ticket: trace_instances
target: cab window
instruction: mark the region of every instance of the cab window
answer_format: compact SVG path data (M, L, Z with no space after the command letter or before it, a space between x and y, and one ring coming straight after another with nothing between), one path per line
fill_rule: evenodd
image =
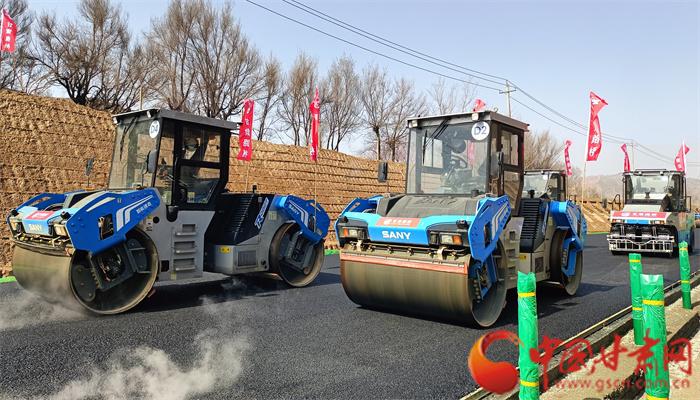
M190 204L208 204L221 178L220 163L221 150L220 145L220 133L193 126L185 125L183 129L181 144L178 150L180 162L178 183L180 202Z

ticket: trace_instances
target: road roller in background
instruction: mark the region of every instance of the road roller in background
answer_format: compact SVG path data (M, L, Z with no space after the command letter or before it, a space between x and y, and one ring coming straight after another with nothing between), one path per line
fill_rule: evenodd
M152 109L115 115L116 134L108 188L59 194L43 193L13 209L8 218L14 244L12 263L13 272L22 287L48 299L74 307L82 307L98 314L116 314L133 308L150 293L155 282L202 277L204 271L231 275L261 273L271 273L293 287L307 286L316 278L322 266L324 255L324 242L330 221L324 209L313 201L289 195L251 193L231 193L226 190L229 173L229 153L231 134L238 131L238 123L160 109Z
M575 294L581 281L586 222L579 206L566 200L566 182L563 174L553 171L524 172L524 138L528 125L492 111L414 118L408 120L409 143L406 170L406 194L357 198L346 207L335 224L340 246L341 278L343 289L353 302L370 308L456 321L478 327L488 327L496 321L505 305L507 290L516 287L517 271L534 272L538 281L548 281L560 287L569 295ZM386 165L379 165L379 180L386 179Z
M615 255L631 252L664 254L670 256L677 255L679 242L686 241L688 245L688 251L692 253L694 249L695 233L695 219L692 210L692 199L686 195L686 178L684 172L672 171L661 169L639 169L623 174L624 206L622 210L612 210L610 215L611 229L607 238L611 252Z

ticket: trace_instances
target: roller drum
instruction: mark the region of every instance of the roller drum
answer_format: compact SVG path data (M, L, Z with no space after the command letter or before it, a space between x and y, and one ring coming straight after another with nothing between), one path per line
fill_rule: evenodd
M468 257L463 265L443 264L369 256L358 253L342 252L341 257L341 283L348 297L355 303L366 307L453 321L477 327L488 327L496 321L505 303L506 290L504 280L500 280L495 284L482 302L475 302L467 274Z
M53 303L59 303L64 306L76 310L82 310L83 308L74 297L70 281L70 269L72 262L72 256L49 254L23 248L15 244L12 262L13 274L21 287Z
M48 301L58 303L68 308L79 310L86 309L97 314L115 314L127 311L141 302L151 290L158 274L159 259L154 245L147 235L139 230L133 230L127 234L127 240L137 240L148 261L149 272L145 273L135 273L122 282L104 291L97 288L86 253L76 251L71 257L56 250L47 250L36 246L24 244L15 244L13 256L13 272L18 282L23 288L44 298Z

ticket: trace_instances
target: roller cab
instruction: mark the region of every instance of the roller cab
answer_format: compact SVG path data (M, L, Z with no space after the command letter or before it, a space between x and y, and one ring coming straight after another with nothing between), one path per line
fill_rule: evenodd
M76 308L85 308L97 314L116 314L134 307L150 294L156 281L201 277L205 271L231 275L261 273L277 277L293 287L307 286L317 277L323 262L323 246L329 223L328 215L317 202L289 195L257 193L255 189L247 193L229 193L226 187L228 181L230 136L239 127L237 123L166 110L151 109L114 116L116 135L108 187L100 190L71 192L63 194L43 193L13 209L7 219L14 243L13 272L21 286L46 298Z
M341 277L344 290L353 302L370 308L454 321L478 327L488 327L497 320L504 306L507 290L516 286L516 270L537 272L539 280L552 280L550 253L554 251L548 238L561 231L554 263L563 276L573 276L582 269L576 267L577 254L583 245L580 235L583 216L570 210L575 204L531 196L537 207L521 207L523 192L523 144L527 125L492 111L408 119L409 147L406 171L406 194L380 195L366 199L359 198L350 203L337 220L335 227L341 248ZM379 178L384 180L387 166L381 165ZM560 204L551 212L540 212L556 203ZM572 270L569 264L570 256L574 259Z

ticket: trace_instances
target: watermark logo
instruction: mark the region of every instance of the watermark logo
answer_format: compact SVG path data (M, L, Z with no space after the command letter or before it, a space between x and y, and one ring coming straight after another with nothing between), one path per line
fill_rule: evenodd
M471 349L468 358L468 365L470 372L476 383L489 392L500 394L506 393L515 388L518 383L519 375L514 365L505 361L492 361L487 358L486 352L490 345L497 341L504 340L512 342L515 346L519 346L520 341L516 334L512 332L503 330L497 330L484 335L477 340Z
M678 338L664 345L657 339L650 338L647 330L643 345L630 348L623 346L621 337L616 334L611 344L594 351L589 341L581 338L568 341L544 336L536 349L530 349L529 358L535 363L541 365L544 370L549 370L550 364L554 359L555 354L560 353L557 367L562 374L566 375L581 371L585 372L580 379L563 380L554 384L555 387L572 389L579 388L595 388L599 391L608 390L618 387L642 386L651 387L670 385L675 388L690 386L687 378L679 378L669 382L659 380L658 376L634 381L626 380L607 380L591 377L597 368L604 368L610 371L617 371L621 358L626 357L636 360L635 371L644 371L653 367L658 374L659 368L668 369L669 363L675 363L677 370L689 377L692 373L692 352L690 339ZM503 330L497 330L482 336L473 344L468 357L468 365L470 372L476 383L489 392L501 394L509 392L518 385L519 375L514 365L505 361L491 361L485 355L490 345L497 341L506 340L519 347L523 344L515 333ZM663 360L663 365L656 365L658 360L654 360L652 348L663 346ZM546 373L541 376L544 391L548 390L551 384Z

